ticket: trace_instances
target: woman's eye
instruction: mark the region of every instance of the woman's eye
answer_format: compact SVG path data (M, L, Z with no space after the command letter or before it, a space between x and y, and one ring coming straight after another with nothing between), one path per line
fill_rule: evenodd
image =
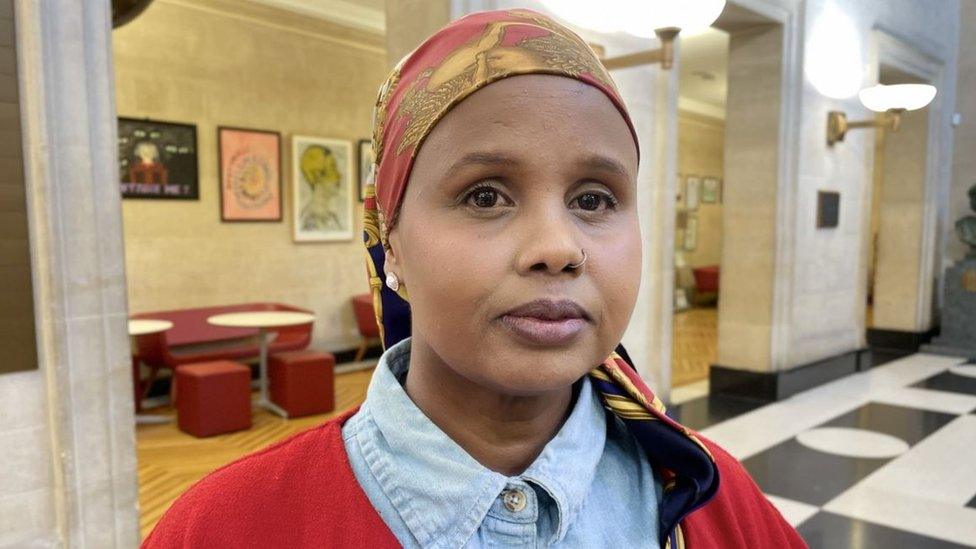
M605 194L592 192L588 192L580 195L573 201L579 209L587 211L596 211L601 209L601 204L608 208L612 208L616 205L614 199L610 196Z
M504 199L496 189L489 187L479 187L470 192L466 198L466 202L476 208L483 209L492 208L499 204L499 201Z
M482 189L474 192L472 198L473 203L478 207L483 208L489 208L495 205L498 200L498 195L496 191L489 189Z

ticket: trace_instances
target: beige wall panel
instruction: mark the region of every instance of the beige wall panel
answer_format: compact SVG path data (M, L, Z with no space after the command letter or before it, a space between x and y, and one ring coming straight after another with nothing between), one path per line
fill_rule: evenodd
M391 67L420 44L425 39L451 20L451 2L447 0L386 0L386 26L388 30L386 37L389 67Z
M375 92L388 72L381 36L251 4L210 1L190 2L163 0L155 2L138 20L114 32L117 104L120 115L197 124L200 195L199 201L123 200L126 257L130 310L136 312L252 301L278 301L312 309L317 317L313 346L333 350L353 348L359 337L348 298L367 291L363 246L360 239L362 207L357 200L353 216L357 223L352 241L298 244L292 241L291 136L296 134L338 138L355 141L369 136ZM283 218L282 223L220 223L216 129L219 124L277 131L282 134Z
M685 111L679 111L678 122L678 171L682 178L678 181L679 191L686 193L680 186L685 185L685 178L689 175L695 175L701 178L712 177L723 179L724 143L724 121ZM693 267L717 265L721 262L722 236L722 202L712 203L699 202L697 210L687 212L698 220L696 249L683 252L687 265ZM682 243L678 242L679 249Z

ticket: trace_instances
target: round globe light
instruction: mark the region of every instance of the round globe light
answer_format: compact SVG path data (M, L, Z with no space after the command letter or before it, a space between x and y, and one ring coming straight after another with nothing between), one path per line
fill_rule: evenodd
M805 49L807 56L804 62L804 71L808 80L819 93L834 99L845 99L855 96L863 85L863 67L860 32L849 15L832 1L827 1L813 23Z
M639 37L654 38L656 29L677 28L686 34L700 31L710 26L723 11L727 0L543 0L543 4L557 16L576 26L599 32L625 32Z
M908 84L886 85L881 84L863 89L857 94L861 102L866 108L876 112L885 112L889 110L916 110L927 106L936 96L937 90L934 86L926 84Z

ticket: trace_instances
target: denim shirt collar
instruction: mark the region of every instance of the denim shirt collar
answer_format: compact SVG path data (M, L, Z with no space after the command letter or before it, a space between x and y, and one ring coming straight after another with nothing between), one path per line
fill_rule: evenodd
M419 543L424 546L459 546L466 542L479 527L497 497L511 480L525 480L545 490L555 503L558 513L552 544L562 540L579 512L588 493L606 442L606 417L588 377L584 377L574 408L554 438L548 443L535 461L520 475L510 478L484 467L442 431L413 403L401 384L409 367L410 343L409 337L388 349L381 358L370 383L361 412L374 422L381 435L380 440L363 442L363 455L373 475Z

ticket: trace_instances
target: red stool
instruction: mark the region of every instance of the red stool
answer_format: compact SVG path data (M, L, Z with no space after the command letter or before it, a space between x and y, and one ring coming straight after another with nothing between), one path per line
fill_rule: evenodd
M270 397L273 402L280 406L292 417L326 413L334 410L334 373L335 357L329 353L305 350L276 353L269 358L269 369Z
M197 437L205 437L250 428L252 423L251 414L251 371L247 366L230 360L220 360L210 362L196 363L179 366L176 371L176 378L179 389L179 398L177 402L178 425L181 430Z

